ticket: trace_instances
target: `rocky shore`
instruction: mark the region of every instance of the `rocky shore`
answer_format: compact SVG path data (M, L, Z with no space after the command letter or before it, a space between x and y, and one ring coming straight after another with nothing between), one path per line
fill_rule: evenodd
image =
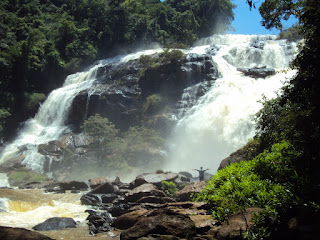
M206 202L193 202L193 197L205 187L206 182L195 179L188 173L158 172L160 173L147 173L137 176L135 180L129 183L122 183L119 178L112 180L106 177L91 179L87 183L75 181L65 182L55 182L44 184L34 182L21 186L21 188L40 188L47 192L63 193L69 191L76 193L86 190L80 199L81 203L89 207L86 211L88 215L87 220L88 230L92 236L106 234L111 231L121 232L118 237L122 240L139 239L228 239L232 237L239 236L252 225L250 221L254 213L260 210L256 208L250 208L233 216L227 222L220 222L213 219L210 213L210 207ZM59 218L55 217L48 219L44 222L33 227L34 231L18 228L0 227L0 239L4 240L25 239L51 239L35 231L43 231L58 230L66 228L76 228L76 222L71 218Z

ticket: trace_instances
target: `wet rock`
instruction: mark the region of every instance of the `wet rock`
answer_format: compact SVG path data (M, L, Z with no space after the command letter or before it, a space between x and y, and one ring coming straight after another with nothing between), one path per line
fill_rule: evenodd
M162 197L150 196L147 196L143 197L136 201L136 203L151 203L162 204L167 203L176 202L173 198L167 197Z
M59 230L67 228L76 228L76 223L72 218L60 217L54 217L48 219L42 223L39 224L33 227L32 229L39 231L44 231Z
M49 185L44 186L46 192L53 192L60 193L64 193L68 190L74 190L83 191L88 190L89 186L84 182L78 181L69 181L65 182L54 182L47 184Z
M3 240L55 240L51 238L44 235L40 233L36 232L21 228L15 228L0 226L0 239Z
M112 203L114 200L118 198L118 195L113 193L107 194L88 194L90 193L83 195L80 199L81 203L84 205L99 206L103 206L103 204L108 203Z
M135 224L130 228L121 232L120 237L121 240L137 239L139 238L148 236L149 234L172 235L179 237L188 238L194 236L196 231L194 222L187 216L177 213L167 209L159 209L152 212L145 217L142 218Z
M259 68L258 67L254 68L238 68L237 70L243 73L245 76L249 76L255 78L265 78L267 77L275 74L275 70L270 68L263 67Z
M206 182L202 181L198 181L187 185L181 190L176 194L176 198L180 201L187 201L192 200L189 198L193 195L191 194L199 193L203 190L206 185Z
M61 182L61 187L65 189L66 190L75 190L84 191L88 190L89 187L87 183L79 181L68 181L66 182Z
M89 229L89 233L93 235L96 234L110 231L111 229L110 225L113 223L113 219L108 212L104 211L86 210L87 213L89 213L89 216L87 217Z
M250 47L252 47L263 50L264 46L265 46L266 42L261 40L255 40L250 43Z

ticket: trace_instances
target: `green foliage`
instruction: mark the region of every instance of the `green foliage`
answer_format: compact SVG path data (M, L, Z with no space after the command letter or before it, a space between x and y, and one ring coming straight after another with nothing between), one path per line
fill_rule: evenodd
M113 123L111 122L106 118L101 117L99 114L92 116L89 117L89 119L85 120L82 127L85 133L86 133L91 136L96 137L97 137L99 141L109 141L111 140L117 135L118 131L115 127Z
M11 186L17 186L30 182L44 182L49 180L47 176L43 174L35 172L31 170L23 171L15 171L11 172L8 176L8 180Z
M259 155L251 161L245 161L238 163L232 164L221 170L209 181L205 189L197 196L197 200L206 201L212 206L212 213L214 218L221 220L226 220L232 214L243 210L247 207L259 207L263 209L258 218L262 221L275 224L279 224L281 220L280 216L294 206L300 204L300 200L297 195L296 186L300 179L293 167L300 154L294 150L294 148L286 141L273 145L271 151L266 151ZM257 228L255 232L249 234L258 234L260 238L271 233L268 231L263 231L263 228Z
M33 93L27 97L27 99L26 106L28 110L36 109L39 105L40 103L44 101L46 97L45 94L41 93Z
M111 141L115 138L119 130L115 128L115 125L106 118L101 117L99 114L92 116L89 117L89 119L85 120L82 127L85 133L91 136L97 140L91 145L92 149L92 150L96 150L95 152L97 158L102 160L104 157L104 150L106 150L106 144Z
M162 181L161 184L161 190L163 190L168 196L172 196L177 193L178 190L174 182L170 181Z
M293 26L280 32L279 37L279 39L286 39L290 41L297 41L302 39L302 35L300 34L301 28L301 26L297 25L293 25Z
M159 112L165 108L165 102L162 97L158 94L152 94L146 98L146 101L143 106L143 114L146 115L151 115L159 113Z

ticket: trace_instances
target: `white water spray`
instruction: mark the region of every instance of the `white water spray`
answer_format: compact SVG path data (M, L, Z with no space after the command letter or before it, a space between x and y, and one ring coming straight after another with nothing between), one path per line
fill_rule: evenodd
M201 166L209 168L211 173L216 172L220 162L234 151L238 149L254 136L255 130L255 126L254 115L262 108L262 104L259 102L265 95L268 99L276 97L276 92L280 90L284 83L294 75L296 71L288 70L289 64L292 59L295 47L294 43L288 45L283 41L276 41L274 36L222 35L224 36L214 36L199 43L200 46L193 48L192 51L198 53L205 53L210 46L215 45L219 50L213 59L218 65L223 77L217 80L211 90L207 94L200 98L195 106L188 110L184 117L179 121L171 140L170 162L165 168L175 171L198 169ZM261 67L264 66L273 68L277 71L276 75L262 79L257 79L244 76L241 72L237 71L237 67ZM254 40L257 41L263 40L264 45L262 49L250 46ZM287 53L291 48L291 54Z

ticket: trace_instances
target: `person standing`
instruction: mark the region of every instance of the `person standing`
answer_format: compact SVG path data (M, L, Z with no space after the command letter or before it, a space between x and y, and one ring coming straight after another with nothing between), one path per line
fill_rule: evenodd
M204 177L205 171L210 170L208 169L203 169L203 167L200 167L199 171L198 169L193 169L199 172L199 181L204 181Z

